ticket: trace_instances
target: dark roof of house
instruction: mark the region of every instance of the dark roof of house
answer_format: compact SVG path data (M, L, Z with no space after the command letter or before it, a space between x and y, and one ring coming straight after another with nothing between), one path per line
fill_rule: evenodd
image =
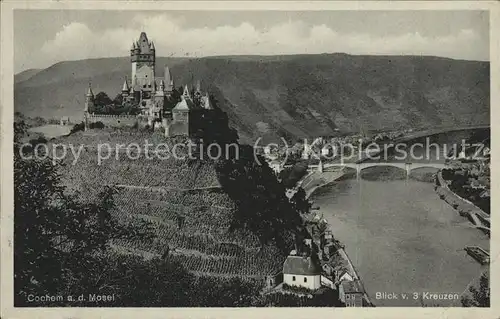
M340 284L343 286L344 293L362 293L363 291L361 286L359 280L355 280L353 281L344 281Z
M321 268L311 257L293 256L288 256L284 263L283 268L283 274L309 275L321 275Z

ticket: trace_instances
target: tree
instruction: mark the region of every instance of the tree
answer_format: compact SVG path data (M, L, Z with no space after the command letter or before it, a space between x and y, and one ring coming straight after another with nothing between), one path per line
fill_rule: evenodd
M462 297L461 302L464 307L490 307L490 291L489 278L489 274L485 272L481 276L479 282L479 289L473 286L469 287L469 291L471 294L471 296Z
M108 105L113 104L113 102L106 93L101 91L95 96L94 101L94 105L97 106L101 107L108 106Z
M121 107L123 103L123 97L121 93L119 94L117 94L113 100L113 103L115 107Z
M51 158L41 159L29 159L19 153L18 139L23 136L24 127L23 123L15 123L14 128L16 140L14 144L14 272L15 306L36 305L27 301L28 295L58 294L73 282L79 282L91 273L92 269L87 268L87 262L97 254L105 251L109 240L115 238L128 238L132 235L147 238L148 227L125 225L118 225L111 217L110 211L115 207L112 198L114 190L107 187L100 195L101 200L96 203L80 203L74 195L69 195L61 182L61 177L57 171L58 165L54 165Z
M177 103L181 101L181 97L182 87L181 87L178 89L174 88L172 91L171 96L164 104L163 111L166 112L170 112L177 104Z
M304 189L300 186L297 191L292 197L290 201L297 211L302 214L306 214L310 212L312 205L308 200L306 197L306 193Z
M308 164L307 161L303 161L297 163L291 167L286 168L280 172L279 177L283 184L286 188L293 188L301 178L305 176L307 173Z
M259 162L255 161L252 146L239 145L239 158L223 159L217 162L216 167L217 173L223 189L237 205L237 210L233 216L232 225L233 229L243 228L252 232L259 238L262 247L271 242L275 243L283 253L288 254L294 243L294 235L302 229L302 221L300 216L291 204L285 194L285 189L282 184L278 182L273 172L262 157Z

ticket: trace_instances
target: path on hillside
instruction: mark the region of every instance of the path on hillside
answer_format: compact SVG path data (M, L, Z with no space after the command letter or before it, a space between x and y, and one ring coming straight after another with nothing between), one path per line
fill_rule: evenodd
M157 191L163 191L167 190L174 191L186 192L191 191L212 190L218 190L223 188L220 186L210 186L194 188L189 188L185 189L172 187L164 186L144 186L134 185L118 184L114 184L112 185L106 185L109 186L121 188L136 189L141 189Z

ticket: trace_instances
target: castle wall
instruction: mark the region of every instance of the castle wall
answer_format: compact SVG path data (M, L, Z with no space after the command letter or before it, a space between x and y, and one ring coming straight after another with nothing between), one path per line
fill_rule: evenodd
M139 124L140 120L138 116L132 115L105 115L101 114L95 115L90 114L88 117L88 124L92 123L101 122L107 127L132 127Z

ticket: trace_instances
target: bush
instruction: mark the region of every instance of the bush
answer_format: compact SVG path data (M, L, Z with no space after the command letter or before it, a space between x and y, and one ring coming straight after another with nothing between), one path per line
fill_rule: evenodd
M288 290L294 292L305 294L310 294L314 293L314 290L313 290L303 287L289 285L285 283L284 282L282 286L284 290Z
M296 164L291 167L287 168L280 172L279 177L283 184L286 188L293 188L299 180L307 174L307 169L308 167L307 162L303 161Z
M70 133L71 134L75 133L79 131L83 131L85 129L85 125L84 122L80 122L82 123L75 124L71 130Z
M93 129L94 128L101 129L105 128L105 127L104 123L103 123L99 121L98 122L92 123L89 125L89 128Z

